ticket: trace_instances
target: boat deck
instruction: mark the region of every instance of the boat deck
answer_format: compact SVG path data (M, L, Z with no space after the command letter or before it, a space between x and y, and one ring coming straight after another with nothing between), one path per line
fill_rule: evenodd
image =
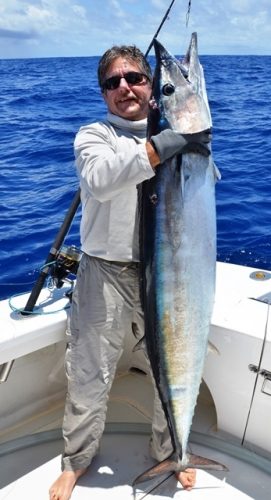
M90 500L140 500L144 498L156 500L178 499L223 500L270 500L270 484L271 462L226 439L217 432L215 411L208 397L208 389L203 385L198 402L192 428L189 451L221 462L228 467L229 472L209 472L198 470L196 487L190 492L184 491L172 475L163 476L142 484L134 491L131 484L136 476L151 466L155 462L149 457L148 447L150 428L152 401L152 383L144 376L144 392L140 383L143 376L134 372L117 378L113 385L110 398L106 428L101 444L100 453L94 460L86 475L79 479L72 496L72 500ZM31 500L48 500L48 489L60 473L60 458L63 444L61 433L61 425L63 413L63 401L59 401L49 411L39 414L15 427L0 440L0 500L21 500L22 496ZM127 400L127 393L132 395Z
M218 461L226 465L230 471L226 473L198 471L196 487L190 492L184 491L171 474L145 483L134 492L132 485L134 478L153 464L148 452L148 444L152 414L153 390L151 380L147 374L145 355L140 351L133 351L134 339L127 335L124 354L119 363L118 373L111 390L106 430L101 443L100 453L94 460L87 474L79 479L72 496L72 500L116 500L141 499L240 500L245 499L270 500L270 477L271 473L269 420L270 410L270 393L262 391L261 379L258 392L263 401L257 402L259 415L254 421L252 440L245 439L245 446L249 446L251 451L241 446L245 419L249 410L255 375L248 368L250 363L257 364L262 349L263 337L270 341L270 314L270 272L257 281L251 278L252 270L230 265L220 264L216 304L210 339L218 349L218 355L213 354L207 364L193 422L190 440L191 451ZM1 385L0 452L0 500L48 500L48 489L60 473L60 457L63 446L61 431L66 384L64 365L66 312L62 311L53 315L27 318L10 311L7 301L2 304L0 324L3 332L1 340L0 364L15 359L14 365L6 382ZM270 343L266 342L264 368L268 368ZM266 451L266 459L256 454L256 445L250 443L255 443ZM214 384L217 373L223 384ZM249 341L247 350L243 349L245 339ZM50 298L48 307L57 307Z
M176 481L173 475L166 475L149 482L144 483L134 491L131 485L134 478L141 472L152 465L153 461L149 458L148 449L148 433L144 425L133 427L126 424L108 427L103 437L99 454L94 460L87 474L80 479L73 492L72 500L126 500L130 499L141 500L145 498L156 500L178 499L203 500L246 500L250 499L265 500L270 499L270 475L240 458L235 458L229 453L203 445L197 444L196 441L200 441L201 435L197 433L192 433L191 451L223 462L230 470L226 473L218 472L214 473L198 470L196 487L190 492L184 491ZM1 447L1 452L5 451L5 456L1 458L1 487L0 500L18 500L22 498L48 500L48 490L50 486L60 472L60 455L62 448L61 436L59 431L48 431L7 443ZM235 447L227 451L233 452ZM210 445L215 446L213 440Z

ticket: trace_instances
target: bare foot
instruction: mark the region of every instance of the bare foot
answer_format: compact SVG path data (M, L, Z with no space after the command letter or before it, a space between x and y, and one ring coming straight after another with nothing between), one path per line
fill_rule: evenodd
M49 496L50 500L70 500L72 492L77 480L81 476L85 473L87 469L82 469L74 471L63 471L56 481L54 482L49 491Z
M176 479L180 482L184 489L188 490L189 491L193 488L196 482L196 470L192 468L189 468L184 471L176 472L175 475Z

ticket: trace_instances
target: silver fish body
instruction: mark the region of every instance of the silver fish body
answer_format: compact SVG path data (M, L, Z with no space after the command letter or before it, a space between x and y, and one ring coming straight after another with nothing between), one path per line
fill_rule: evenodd
M155 177L145 182L140 186L142 273L142 299L145 318L145 339L153 373L167 420L174 450L174 458L169 466L170 470L182 470L189 466L201 466L200 461L196 464L187 452L187 445L204 366L215 291L216 237L215 185L217 174L212 158L193 153L175 156L157 168ZM149 136L167 127L184 134L202 131L211 128L211 117L206 92L203 71L198 60L196 34L193 34L186 58L182 64L165 50L159 42L155 41L156 61L153 94L155 105L149 115ZM135 482L143 481L156 474L152 470L150 474L140 476ZM205 462L206 468L220 468L213 464ZM157 467L157 473L165 471Z

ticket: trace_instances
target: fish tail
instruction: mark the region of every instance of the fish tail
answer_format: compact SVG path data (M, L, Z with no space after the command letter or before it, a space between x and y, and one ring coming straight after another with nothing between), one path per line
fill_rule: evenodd
M153 478L165 473L174 472L178 470L178 465L177 461L170 457L170 458L167 459L159 463L148 469L144 472L138 476L136 478L133 482L133 486L140 483L153 479Z
M180 460L176 459L176 454L150 468L138 476L136 478L133 482L133 486L140 483L150 480L162 474L173 472L179 472L185 470L189 468L195 468L209 470L224 471L228 471L228 468L224 465L220 463L210 459L200 456L192 454L187 454L187 461L185 465L182 464Z
M226 471L228 471L228 468L224 465L218 462L205 457L200 456L192 454L187 454L187 458L188 460L185 469L188 468L195 468L207 470ZM181 468L182 471L185 468Z

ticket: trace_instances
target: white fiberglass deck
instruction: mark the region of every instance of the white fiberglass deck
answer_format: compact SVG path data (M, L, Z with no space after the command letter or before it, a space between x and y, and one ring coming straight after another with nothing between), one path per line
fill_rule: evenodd
M176 499L205 500L270 500L270 475L256 467L216 449L191 442L191 450L195 453L201 454L222 462L229 468L229 472L212 473L198 470L196 487L190 492L184 491L172 475L162 476L158 479L143 484L134 491L131 485L134 478L153 463L148 454L148 434L146 426L135 426L132 434L132 427L124 424L122 430L120 426L109 426L103 437L100 453L94 460L87 474L78 481L72 496L72 500L123 500L134 499L139 500L146 498L156 500ZM50 431L1 445L0 452L5 454L1 456L0 483L2 488L0 494L0 500L20 500L24 498L31 500L48 500L48 489L60 472L60 454L62 447L59 431ZM193 433L192 441L201 441L201 434ZM228 451L235 453L237 448L231 445ZM211 441L211 446L217 445L218 440Z
M226 473L198 471L196 487L190 492L184 491L172 476L145 483L134 492L131 486L134 478L153 464L147 451L152 413L153 390L150 378L144 374L146 359L141 351L132 352L133 340L128 340L110 396L106 431L103 437L99 456L95 458L87 474L80 479L74 490L71 500L140 500L144 498L160 500L174 499L207 500L269 500L271 483L270 438L270 389L264 385L264 377L249 370L251 364L260 369L270 369L271 340L270 293L271 273L256 272L260 279L254 279L252 269L219 263L216 300L210 339L218 351L208 356L192 428L191 443L192 452L224 463L230 470ZM60 456L62 449L61 428L66 385L64 366L66 310L50 315L26 317L11 311L7 300L0 303L1 346L0 364L16 359L7 381L0 385L0 500L48 500L48 489L60 472ZM44 307L60 307L50 298L42 297ZM260 447L269 460L253 453ZM26 298L21 296L18 306L22 307Z

